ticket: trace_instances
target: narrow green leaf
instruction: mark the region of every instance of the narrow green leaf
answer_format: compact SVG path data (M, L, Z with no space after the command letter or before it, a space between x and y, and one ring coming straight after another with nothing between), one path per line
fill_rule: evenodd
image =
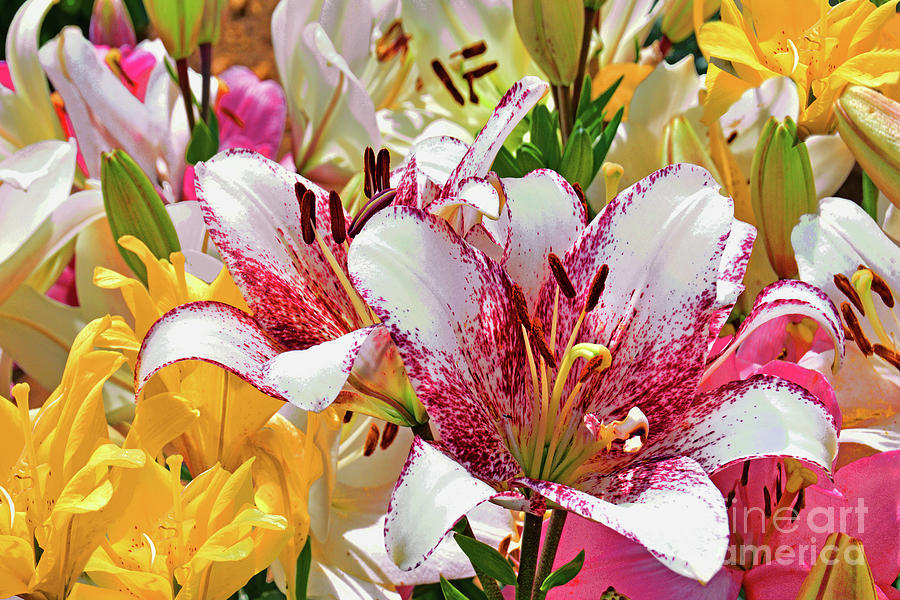
M532 117L531 130L531 143L538 147L542 155L544 164L548 167L554 169L558 168L560 153L559 143L556 130L553 126L550 112L545 105L539 104L534 108Z
M115 240L125 235L133 235L144 243L155 257L168 260L170 253L180 251L180 244L174 227L163 203L148 177L128 154L118 148L102 155L101 182L104 205L111 231ZM146 284L146 268L136 255L120 247L120 253L133 272Z
M593 170L593 158L591 140L584 128L578 127L572 133L568 141L562 160L560 173L571 183L579 182L583 189L587 189Z
M590 106L590 97L592 90L591 80L590 75L585 74L576 111L576 120L580 117L585 110Z
M564 585L573 579L579 573L583 566L585 557L584 550L581 550L575 558L550 574L542 583L540 587L541 592L546 592L555 587Z
M604 109L612 97L623 80L624 76L621 76L593 101L592 105L600 110Z
M445 578L441 574L440 581L441 589L446 600L468 600L466 596L455 587Z
M521 177L524 173L520 169L513 154L503 145L497 155L491 168L491 170L495 172L501 177Z
M616 131L621 121L624 111L624 107L620 107L609 123L605 127L601 136L595 140L592 148L593 160L593 164L592 179L603 163L616 134Z
M544 161L539 149L530 143L526 143L519 147L516 154L516 159L521 172L524 174L534 170L545 167Z
M296 587L295 596L296 600L307 600L307 590L311 564L311 539L308 537L305 544L298 557L296 565Z
M214 133L210 127L203 120L198 120L195 125L186 153L186 162L192 165L198 162L207 160L214 156L218 150L219 141L217 132Z
M459 534L454 534L457 543L473 565L481 570L487 575L504 585L516 585L516 574L504 556L494 548L471 537Z

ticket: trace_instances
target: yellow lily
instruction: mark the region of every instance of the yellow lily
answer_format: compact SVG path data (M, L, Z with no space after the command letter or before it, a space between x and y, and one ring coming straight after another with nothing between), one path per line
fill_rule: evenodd
M114 485L113 480L119 472L140 467L145 463L143 451L121 449L109 441L101 391L103 385L124 360L117 352L95 349L107 345L106 337L115 320L108 316L90 323L76 338L60 384L33 417L28 411L29 389L27 385L18 385L11 390L17 408L2 398L3 434L0 440L0 503L5 505L0 522L0 547L4 558L0 565L0 596L18 595L28 599L54 600L66 598L92 552L101 544L109 521L128 497L128 491Z
M895 34L900 16L895 13L898 0L891 0L878 7L868 0L848 0L831 8L827 0L804 0L800 2L779 2L771 0L745 0L739 10L733 0L723 0L721 8L721 21L707 23L701 28L698 41L703 52L722 61L730 61L734 75L711 63L706 80L709 94L705 103L704 119L708 122L719 117L747 90L772 77L787 76L796 84L800 103L798 126L804 136L811 133L828 133L834 129L833 103L846 84L858 84L893 93L900 77L900 38Z

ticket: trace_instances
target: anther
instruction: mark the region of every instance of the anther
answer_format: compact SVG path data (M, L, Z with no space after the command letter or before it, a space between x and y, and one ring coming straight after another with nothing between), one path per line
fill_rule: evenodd
M736 494L734 489L732 489L728 494L726 498L726 507L727 509L731 508L732 505Z
M588 360L588 361L584 366L577 379L577 383L582 383L588 379L602 364L605 357L602 355L598 355Z
M552 369L556 369L557 367L555 359L547 344L544 334L543 326L539 318L535 316L531 323L532 337L539 352L547 363Z
M849 303L843 302L841 305L841 312L844 318L846 324L853 334L853 338L860 350L866 356L870 356L874 353L872 345L863 332L859 322Z
M365 441L363 454L367 457L372 455L377 447L380 434L378 427L374 423L371 424Z
M589 312L597 306L601 295L604 290L606 281L609 271L608 265L604 263L598 272L594 277L592 281L584 308L585 312Z
M468 80L472 80L480 78L490 73L498 68L498 62L490 62L467 72L463 73L463 77Z
M384 425L384 429L381 436L380 447L382 450L386 450L393 442L396 439L399 429L398 425L389 422Z
M548 254L548 261L553 275L556 280L561 292L569 299L575 298L576 294L574 287L569 278L561 261L555 253Z
M386 148L382 148L378 153L377 157L375 182L376 186L375 193L379 192L390 187L390 157L389 152Z
M387 189L375 195L363 208L356 216L353 220L347 234L350 237L354 237L359 234L366 223L379 211L391 205L396 195L396 189Z
M872 348L875 355L880 357L899 370L900 370L900 354L880 344L874 344Z
M481 40L454 52L449 57L454 58L460 56L465 59L471 58L485 53L487 49L485 41Z
M354 412L348 410L348 411L345 412L342 420L344 424L348 423L352 420Z
M522 325L527 331L531 331L531 323L526 301L521 287L517 284L513 282L512 289L512 301L518 317Z
M233 122L240 128L245 128L245 123L241 117L235 113L230 109L224 106L220 106L219 109L223 114Z
M364 152L364 194L370 199L375 191L376 163L375 156L373 149L371 147L367 147Z
M342 202L336 191L329 191L329 203L330 221L332 236L336 244L342 244L346 238L346 224Z
M763 487L764 503L764 510L766 519L771 518L772 514L772 509L770 493L767 487L765 486Z
M861 314L865 315L865 311L860 297L847 276L841 273L839 273L834 275L833 280L836 286L851 302Z
M741 478L741 485L745 487L748 485L749 479L749 475L750 461L746 459L743 464Z
M465 105L465 100L452 81L449 74L439 60L433 60L431 64L433 70L435 74L448 91L455 101L461 106Z
M882 277L872 271L872 278L871 289L879 296L887 308L894 308L894 299L889 287Z
M780 501L782 497L782 486L781 475L780 473L776 476L775 485L775 499L776 503Z
M303 194L300 200L300 212L301 230L303 241L307 244L312 244L315 240L315 202L316 202L314 193L310 190L306 190Z

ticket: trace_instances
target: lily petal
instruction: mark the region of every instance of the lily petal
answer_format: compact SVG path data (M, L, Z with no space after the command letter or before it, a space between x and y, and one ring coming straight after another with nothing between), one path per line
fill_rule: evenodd
M518 321L510 297L511 284L500 266L462 240L446 222L409 207L391 207L375 215L351 246L348 261L353 284L391 332L418 395L440 431L441 438L453 456L475 474L489 480L504 481L520 470L503 444L493 423L503 415L521 423L530 418L530 406L524 407L516 399L523 397L528 376L524 361L525 351Z
M613 476L597 478L588 491L581 491L556 483L526 479L520 481L546 498L579 515L605 525L647 548L657 559L674 572L704 582L709 581L723 565L729 535L727 515L722 495L698 463L688 458L678 457L656 462L641 463ZM673 511L677 511L678 519L672 519Z
M460 517L476 507L503 494L470 474L458 463L430 444L417 437L414 441L391 498L384 530L388 555L402 570L409 570L423 563ZM423 506L429 507L429 518L421 519Z
M316 199L316 225L325 244L342 269L346 260L344 247L334 243L331 237L327 194L313 183L256 153L235 148L196 166L198 194L210 234L258 322L278 342L289 348L304 348L341 335L357 324L345 321L343 316L355 314L348 296L318 245L303 243L298 202L294 187L297 181L315 193Z

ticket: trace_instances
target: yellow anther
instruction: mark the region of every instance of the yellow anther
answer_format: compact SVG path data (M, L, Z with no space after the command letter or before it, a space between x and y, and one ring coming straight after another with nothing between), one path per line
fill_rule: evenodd
M785 487L785 491L790 494L795 494L802 488L808 487L817 483L817 475L811 470L805 467L799 460L789 457L784 459L784 463L787 479Z
M786 328L789 335L793 338L808 344L812 343L817 327L815 322L808 318L804 318L800 323L789 323Z

